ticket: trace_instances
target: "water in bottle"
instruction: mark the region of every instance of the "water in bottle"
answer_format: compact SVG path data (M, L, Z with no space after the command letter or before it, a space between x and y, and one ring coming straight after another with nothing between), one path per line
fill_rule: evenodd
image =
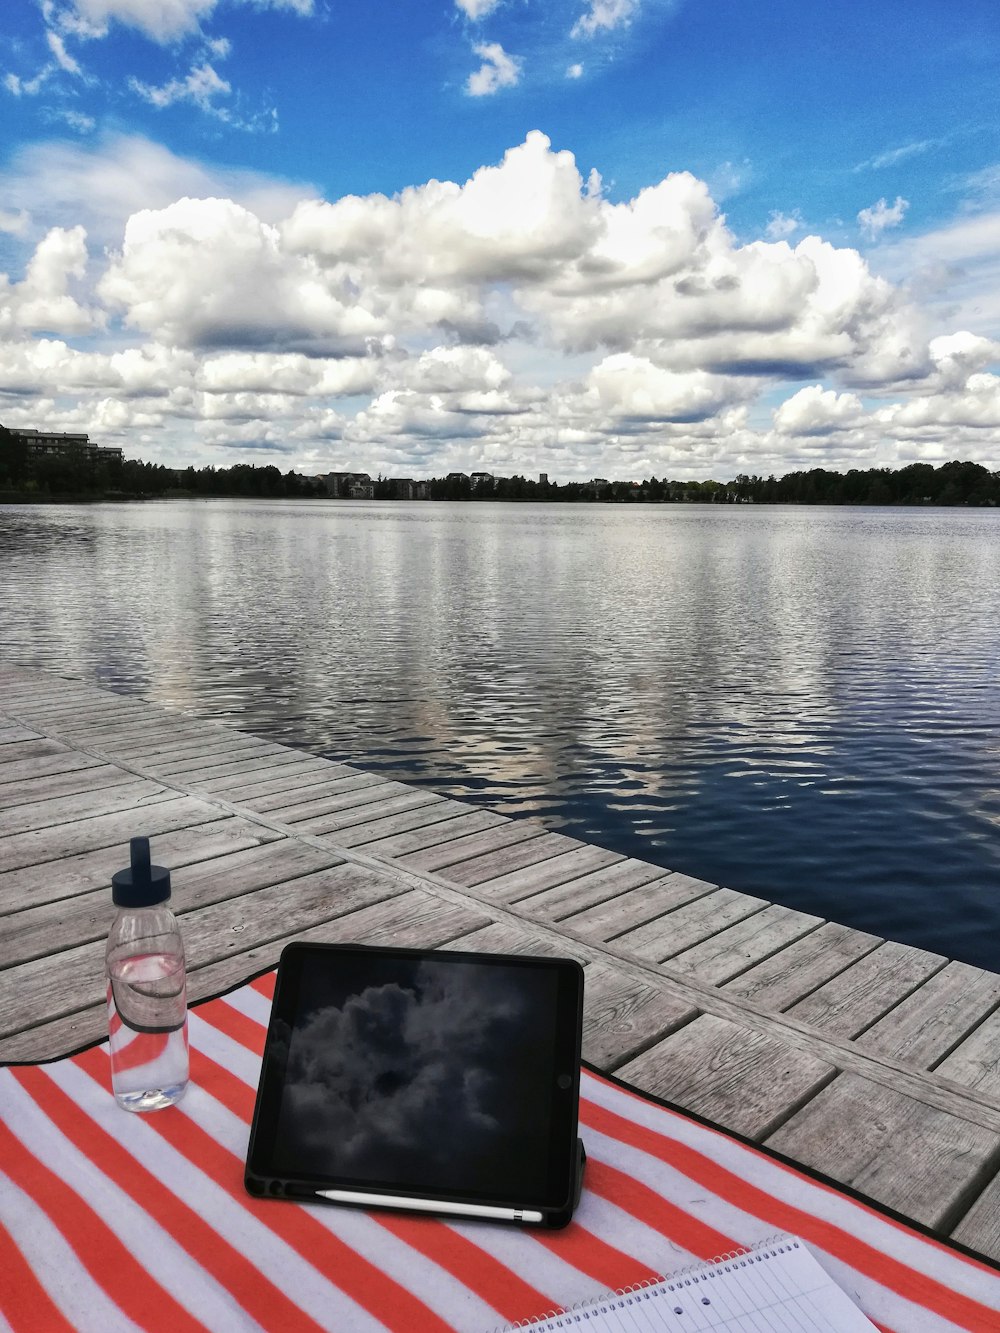
M170 893L169 871L150 864L149 843L145 837L131 840L131 866L113 876L113 898L119 910L110 933L107 948L108 1007L112 1088L119 1106L132 1111L151 1111L174 1104L186 1089L189 1072L185 964L183 946L177 922L166 903Z

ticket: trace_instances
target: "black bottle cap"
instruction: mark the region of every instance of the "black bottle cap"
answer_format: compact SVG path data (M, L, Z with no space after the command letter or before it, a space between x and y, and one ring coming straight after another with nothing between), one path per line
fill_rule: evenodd
M130 840L130 867L116 872L112 877L112 896L115 905L129 907L153 906L170 898L170 873L168 869L150 864L150 846L148 837L135 837Z

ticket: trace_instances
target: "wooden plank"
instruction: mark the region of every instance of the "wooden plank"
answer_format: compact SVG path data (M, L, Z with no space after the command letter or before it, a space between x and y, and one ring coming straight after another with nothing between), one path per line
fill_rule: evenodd
M988 1016L1000 1006L1000 975L989 973L961 962L953 961L936 973L888 1014L858 1038L858 1043L863 1049L887 1055L920 1068L930 1068L947 1055Z
M876 1082L844 1072L766 1140L768 1145L847 1184L926 1225L948 1230L950 1218L965 1212L970 1201L993 1172L1000 1148L1000 1135L933 1108Z
M4 764L16 762L27 762L33 759L50 756L75 754L70 748L58 741L47 737L31 739L5 745L0 753Z
M234 743L227 738L226 743L211 751L204 751L184 757L165 760L155 756L147 765L166 778L183 782L194 782L204 777L223 776L230 773L277 769L296 760L296 753L264 742L258 745Z
M639 983L634 978L617 973L612 967L593 962L586 970L583 1057L600 1068L610 1072L694 1019L698 1012L697 1008L655 986Z
M284 824L293 825L305 819L372 803L412 791L406 784L390 782L376 774L359 774L331 782L320 787L307 789L305 799L298 789L284 793L278 798L263 798L253 803L253 808L267 813Z
M401 947L430 948L443 947L453 940L466 936L490 920L484 914L467 907L446 902L434 895L418 889L412 889L404 894L345 915L303 932L298 938L334 942L354 942Z
M124 810L143 811L158 803L168 799L173 794L156 782L144 779L131 779L124 783L102 790L35 802L4 812L0 828L0 868L4 868L4 849L14 837L33 831L68 825L102 815Z
M21 742L32 741L38 739L38 733L28 727L14 723L7 725L0 726L0 746L6 746Z
M128 862L128 841L114 847L104 847L42 864L0 873L0 913L17 912L26 907L73 897L101 887L110 893L110 876ZM234 851L257 846L281 839L282 835L238 817L227 816L222 819L161 834L152 840L153 863L166 865L173 870ZM0 938L3 934L3 923L0 919Z
M595 871L625 859L621 855L598 847L583 846L535 864L477 883L478 892L492 899L513 904L548 888L578 880L589 871Z
M561 854L566 851L576 850L585 845L578 841L558 834L544 833L539 837L509 845L448 866L445 878L452 882L469 887Z
M464 950L490 953L569 958L581 962L585 961L578 951L574 950L572 942L567 941L565 948L554 949L550 941L541 938L529 926L508 920L500 922L491 922L468 934L453 940L443 947L450 950Z
M519 910L541 920L556 923L585 909L615 898L630 889L646 885L663 878L670 872L651 864L628 858L565 884L557 885L533 896L520 904Z
M887 940L878 948L789 1008L786 1012L824 1031L855 1038L897 1005L945 964L945 958Z
M20 806L36 805L41 802L103 790L135 782L135 776L111 764L95 764L90 767L77 769L70 772L42 776L13 783L0 784L0 812L10 811ZM6 814L0 813L0 832L6 831L8 821Z
M1000 1263L1000 1176L996 1176L986 1187L983 1192L950 1234L956 1240Z
M364 849L369 842L379 841L389 836L416 828L422 828L447 821L452 815L465 809L464 803L451 801L440 797L437 802L425 804L415 808L340 830L330 836L332 841L342 847Z
M618 1069L619 1076L661 1097L756 1140L768 1137L795 1111L817 1093L836 1074L833 1066L788 1044L723 1019L705 1013Z
M400 857L411 852L437 846L468 834L499 827L510 822L506 817L486 808L452 815L447 820L439 821L432 825L387 836L365 844L365 853L389 859Z
M420 789L412 789L401 795L298 821L294 826L296 832L306 832L314 835L337 834L354 827L368 826L392 815L443 803L445 799L432 792ZM372 836L382 836L382 832L377 832ZM432 816L426 821L432 823Z
M248 782L242 778L227 776L205 779L199 784L202 790L223 795L235 803L254 804L254 808L261 808L256 803L263 798L280 795L290 790L306 791L317 785L358 775L356 770L350 770L347 765L334 764L329 761L316 759L302 759L296 763L284 765L273 771L273 775L256 778Z
M993 1013L936 1066L936 1073L966 1087L974 1088L991 1097L1000 1100L1000 1014Z
M725 992L777 1011L786 1009L842 972L881 944L879 937L861 932L835 922L826 922L815 931L785 948L778 954L761 962L724 985Z
M66 749L61 749L54 753L30 759L6 762L3 753L0 749L0 794L13 784L32 781L45 777L78 771L99 766L103 762L94 756Z
M711 984L719 985L747 970L754 964L780 952L788 944L816 929L823 919L774 904L744 919L695 946L669 958L671 968L690 973Z
M725 927L763 910L767 905L764 900L722 888L710 894L700 896L664 916L651 921L616 938L616 945L635 956L655 962L663 962L722 931Z
M130 837L140 835L152 836L172 830L210 822L219 819L219 810L206 803L190 797L175 797L140 808L95 816L74 823L0 838L0 871L10 871L54 861L103 847L127 847Z
M529 820L511 820L502 825L411 853L401 854L397 858L401 864L413 869L442 872L452 865L460 862L467 861L484 853L542 836L545 831L541 826Z
M342 858L304 845L284 840L224 855L213 860L173 870L171 908L180 917L196 908L289 881L341 863ZM6 967L50 954L87 942L106 938L115 914L111 893L105 882L100 887L64 900L31 906L0 919L0 954Z
M565 918L559 923L598 943L615 940L637 927L658 919L699 898L717 891L713 886L680 874L667 874Z
M179 918L190 972L266 943L289 939L355 909L406 892L402 884L354 865L339 866L200 908ZM5 973L6 1002L0 1011L0 1036L6 1036L93 1005L104 995L104 940L99 940L60 951L58 969L47 956L11 967Z

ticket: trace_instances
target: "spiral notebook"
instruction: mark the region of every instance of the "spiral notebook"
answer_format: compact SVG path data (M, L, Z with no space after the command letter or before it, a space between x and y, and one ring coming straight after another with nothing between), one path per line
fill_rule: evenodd
M875 1327L823 1269L799 1239L791 1236L780 1236L744 1253L730 1256L621 1293L611 1293L557 1314L514 1327L540 1333L572 1329L580 1333L705 1333L713 1329L729 1333L870 1333Z

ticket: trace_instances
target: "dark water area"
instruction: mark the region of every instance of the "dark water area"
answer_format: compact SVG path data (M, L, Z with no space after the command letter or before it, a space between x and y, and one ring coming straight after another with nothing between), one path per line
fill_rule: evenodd
M530 814L573 836L888 937L996 969L1000 960L1000 514L992 510L682 506L651 507L219 501L0 508L0 657L211 714L272 738L515 815Z

